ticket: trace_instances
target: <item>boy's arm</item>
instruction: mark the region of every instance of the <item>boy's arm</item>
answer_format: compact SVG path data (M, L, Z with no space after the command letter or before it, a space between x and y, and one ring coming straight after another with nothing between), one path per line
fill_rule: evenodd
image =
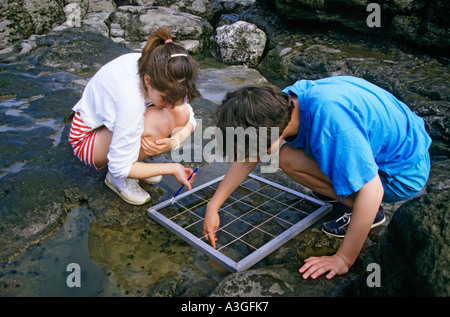
M203 226L203 234L212 247L216 248L216 240L215 233L219 227L220 221L218 214L218 211L220 207L230 195L246 178L250 172L254 169L258 162L235 162L229 169L212 198L208 203Z
M354 263L360 252L371 228L381 203L384 192L382 184L377 173L377 176L362 187L356 196L352 210L352 216L344 239L338 251L336 252L338 256L342 257L349 267Z
M305 260L305 264L298 271L302 273L304 278L315 278L327 272L330 272L325 276L329 279L336 275L345 274L355 261L358 256L367 237L380 205L384 193L382 185L378 175L366 184L359 190L354 202L351 219L345 236L341 245L336 254L332 256L312 257Z

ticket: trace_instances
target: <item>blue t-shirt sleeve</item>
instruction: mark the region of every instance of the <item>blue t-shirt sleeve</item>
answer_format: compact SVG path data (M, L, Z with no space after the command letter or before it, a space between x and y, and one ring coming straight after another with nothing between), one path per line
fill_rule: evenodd
M375 162L369 140L366 132L357 113L346 108L331 103L320 111L315 112L311 127L310 146L315 159L321 169L331 181L336 194L344 197L356 192L369 181L375 177L378 172L378 167Z
M308 80L300 80L293 84L294 85L289 86L282 90L282 92L289 94L292 92L298 95L312 87L316 86L317 85L314 81Z

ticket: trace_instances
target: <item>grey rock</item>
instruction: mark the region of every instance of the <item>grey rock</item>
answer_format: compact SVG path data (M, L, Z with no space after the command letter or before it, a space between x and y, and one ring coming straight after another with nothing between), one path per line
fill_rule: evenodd
M324 278L320 278L316 280L304 280L298 272L298 265L289 264L291 265L277 265L256 269L252 269L242 272L232 274L223 279L211 294L212 297L234 297L238 296L243 297L334 297L345 296L352 288L352 282L359 277L350 274L345 277L337 277L332 280L328 280Z
M202 18L189 13L179 12L170 8L162 7L121 6L116 11L112 12L106 21L111 39L117 43L140 49L143 43L145 43L152 32L160 27L165 26L171 29L174 40L196 40L203 44L207 42L212 32L212 27L209 22Z
M252 67L258 65L263 55L267 41L265 33L253 24L243 21L238 21L230 25L224 25L216 29L216 34L211 39L211 54L215 57L221 59L224 63L233 64L241 64Z

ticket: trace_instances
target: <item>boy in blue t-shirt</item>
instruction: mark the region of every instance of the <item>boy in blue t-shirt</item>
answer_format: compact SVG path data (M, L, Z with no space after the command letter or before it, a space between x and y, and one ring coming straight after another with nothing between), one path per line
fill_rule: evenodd
M407 106L385 90L364 80L348 76L339 76L313 81L301 80L281 91L273 87L259 85L247 86L227 95L217 112L217 126L225 132L226 127L278 127L280 132L278 140L272 144L273 136L268 137L267 148L272 152L277 151L282 140L286 141L279 151L279 161L281 169L300 184L311 189L317 196L347 206L350 211L337 219L323 225L323 232L345 238L335 255L308 258L299 270L304 278L315 277L328 272L327 278L346 273L356 259L371 228L384 222L385 218L380 202L393 203L407 199L420 192L427 182L430 166L428 150L432 141L425 130L423 120L412 112ZM226 199L258 164L247 160L233 163L207 207L203 232L209 242L215 248L215 232L219 226L218 210Z

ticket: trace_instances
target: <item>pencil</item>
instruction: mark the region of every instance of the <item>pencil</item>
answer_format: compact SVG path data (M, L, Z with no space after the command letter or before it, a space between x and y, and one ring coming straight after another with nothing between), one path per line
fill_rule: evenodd
M171 204L173 204L176 196L178 195L185 185L183 183L182 185L172 198L171 200ZM198 167L196 167L194 171L192 173L188 178L187 181L189 181L193 175L198 169Z

